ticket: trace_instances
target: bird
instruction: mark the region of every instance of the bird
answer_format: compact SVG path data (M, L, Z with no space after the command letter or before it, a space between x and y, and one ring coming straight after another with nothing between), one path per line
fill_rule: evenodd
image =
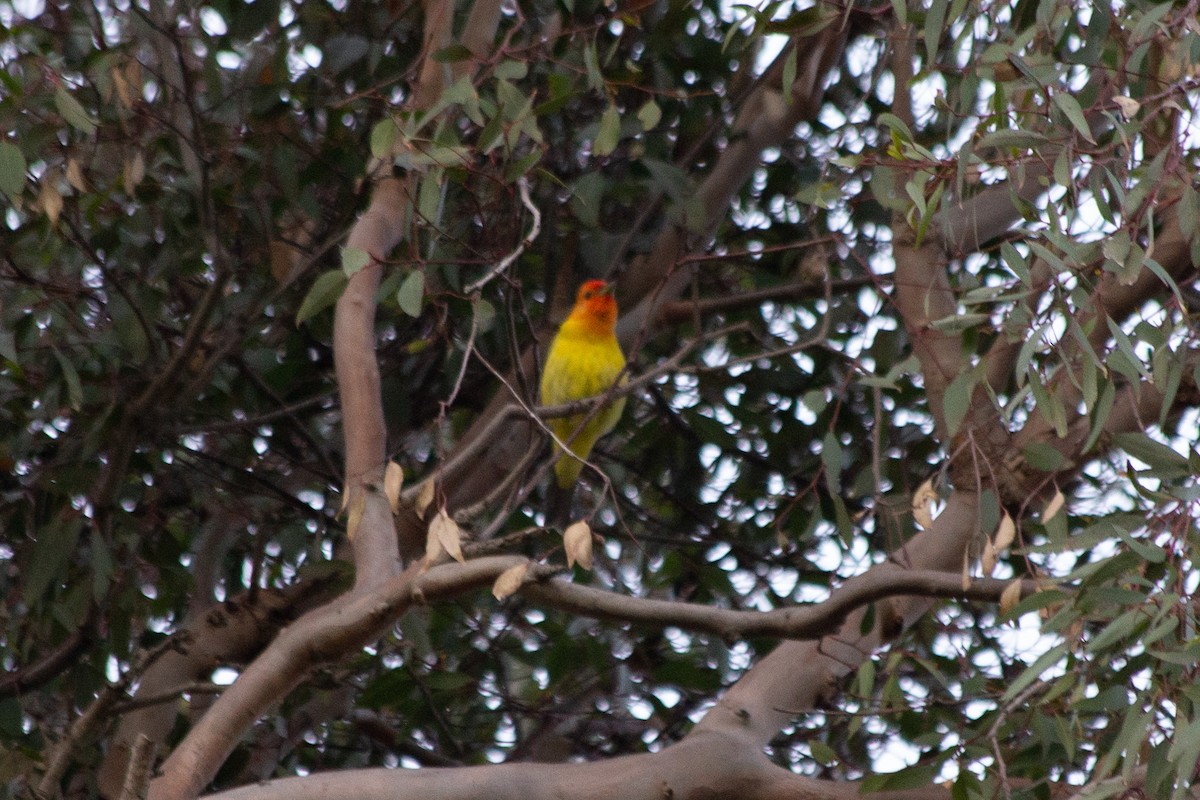
M612 285L602 280L588 280L580 286L574 307L551 341L540 382L540 401L543 406L560 405L604 394L618 382L624 383L625 358L615 334L618 309ZM615 427L624 410L626 398L622 396L614 399L599 409L547 420L547 425L557 439L568 447L570 454L562 454L554 465L555 481L548 494L547 524L560 525L568 521L573 493L583 465L598 440ZM561 449L556 441L553 452L558 455Z

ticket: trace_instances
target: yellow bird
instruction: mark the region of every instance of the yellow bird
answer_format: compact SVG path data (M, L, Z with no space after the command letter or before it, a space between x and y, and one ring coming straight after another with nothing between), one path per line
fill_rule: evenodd
M560 327L550 345L540 384L540 403L547 406L563 404L603 394L611 388L621 375L626 363L615 334L615 327L618 311L612 287L602 280L589 280L580 287L574 309ZM558 439L568 446L575 457L565 453L555 464L556 483L566 496L566 509L558 509L569 512L570 496L582 470L582 461L587 459L597 440L612 429L621 418L626 398L620 396L594 413L588 412L547 420L548 426Z

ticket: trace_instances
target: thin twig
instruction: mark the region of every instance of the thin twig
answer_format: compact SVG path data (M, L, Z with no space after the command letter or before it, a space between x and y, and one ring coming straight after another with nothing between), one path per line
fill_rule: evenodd
M541 225L541 215L539 210L531 201L528 182L524 175L517 180L518 190L522 203L529 211L532 217L532 221L529 231L516 248L502 259L480 278L465 287L464 291L469 295L477 291L505 271L525 250L540 235Z

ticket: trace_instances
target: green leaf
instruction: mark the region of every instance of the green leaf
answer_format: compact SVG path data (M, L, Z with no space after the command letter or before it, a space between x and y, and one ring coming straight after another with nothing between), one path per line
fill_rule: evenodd
M943 396L944 419L947 429L948 435L952 437L956 434L970 408L971 398L975 386L979 379L979 372L978 368L961 371L947 387Z
M1052 473L1062 470L1066 464L1066 460L1062 453L1047 442L1034 441L1022 448L1022 454L1027 464L1035 469L1043 472Z
M1112 381L1105 381L1098 400L1092 412L1092 421L1089 436L1083 448L1082 453L1089 453L1102 433L1110 415L1115 401L1115 387Z
M588 41L584 48L584 60L587 72L589 90L597 91L603 91L605 84L600 69L597 51L594 42Z
M0 141L0 191L11 198L18 196L23 191L26 181L27 162L20 148L9 141Z
M97 125L77 99L72 96L65 88L60 86L55 93L55 105L59 112L69 124L84 133L89 135L95 132Z
M841 493L841 473L845 465L842 445L833 431L828 431L823 438L821 457L825 472L826 478L830 491L835 495Z
M65 569L75 551L84 524L81 516L72 516L66 520L57 515L39 531L28 563L22 573L25 584L21 595L28 605L36 604L52 584L65 579Z
M792 94L792 89L796 78L797 66L797 49L792 46L784 62L783 69L781 90L786 101L791 102Z
M1002 705L1008 703L1041 676L1041 674L1066 656L1068 647L1067 643L1060 643L1044 653L1020 674L1008 687L1001 700Z
M945 26L948 3L947 0L932 0L929 10L926 15L924 30L924 41L928 58L930 63L937 63L938 46ZM909 87L902 87L905 92Z
M985 135L978 143L977 149L995 148L1002 149L1012 148L1017 149L1036 149L1048 141L1046 136L1042 134L1017 128L1004 128Z
M496 66L494 74L499 78L507 80L520 80L526 77L528 73L528 66L526 62L518 60L509 59L502 62Z
M1065 93L1054 94L1053 100L1079 134L1089 142L1094 144L1095 142L1083 111L1078 101L1073 95Z
M55 348L54 353L62 371L67 388L68 400L70 407L77 411L82 407L83 401L80 377L73 363L63 355L61 351Z
M415 269L407 276L397 292L397 301L402 311L412 317L419 317L422 310L425 288L425 276L423 270Z
M343 247L341 254L341 259L342 269L346 276L350 277L370 263L370 255L365 251L357 248Z
M301 304L296 317L296 325L298 326L316 314L333 305L341 295L347 285L348 279L344 271L340 269L325 272L318 276Z
M370 151L372 156L382 159L390 157L393 153L393 149L399 128L393 119L387 118L376 123L372 128L370 136Z
M637 116L642 126L644 131L650 131L658 125L662 117L662 110L652 97L638 111Z
M439 50L433 53L432 60L442 63L453 63L471 60L474 56L470 49L461 43L455 43Z
M986 313L965 313L950 316L930 322L930 327L940 331L949 333L960 332L990 320L990 315Z
M816 761L824 766L830 766L834 764L839 760L835 751L825 743L815 739L809 739L808 744L813 757Z
M597 134L592 146L593 154L597 156L609 156L615 149L620 139L620 115L614 103L610 104L604 112L601 118Z
M491 303L485 299L479 298L474 305L474 317L475 323L478 333L486 333L493 326L496 315L495 307Z
M1143 432L1115 434L1112 438L1113 443L1131 456L1145 463L1162 478L1176 478L1188 475L1191 471L1188 459L1170 447L1152 439Z

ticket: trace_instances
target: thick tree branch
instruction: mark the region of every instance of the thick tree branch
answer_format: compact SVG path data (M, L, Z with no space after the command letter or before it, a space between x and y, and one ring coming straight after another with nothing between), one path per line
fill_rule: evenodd
M752 667L696 726L688 737L718 731L745 738L755 746L764 746L795 717L820 707L836 691L842 679L929 609L930 602L926 597L898 597L877 606L873 623L863 632L864 609L851 613L839 630L816 641L783 643ZM966 547L978 536L978 500L975 494L956 489L930 529L919 533L869 572L898 572L906 569L948 572L960 568Z
M367 486L381 483L385 458L386 438L378 363L375 351L375 297L382 270L381 260L397 245L404 232L402 220L408 200L401 180L388 177L377 184L368 208L353 227L346 247L369 254L370 262L352 276L336 307L333 342L338 389L340 394L345 445L345 489L349 503L365 502L363 517L352 540L357 587L371 587L395 574L399 566L399 554L387 504L380 492L367 491Z
M196 796L211 779L247 730L273 705L295 688L315 666L335 661L381 637L391 624L414 602L437 598L488 584L501 571L523 559L497 556L434 568L422 574L420 564L414 565L372 590L348 593L313 611L282 630L272 642L244 671L198 722L162 766L162 776L151 783L150 800L182 800Z
M793 639L814 639L835 632L850 613L873 602L900 595L987 601L996 601L1011 581L987 578L974 580L965 588L959 571L886 569L872 570L848 580L823 602L764 611L743 611L675 601L620 595L607 591L557 580L529 583L521 590L524 595L540 603L589 617L659 626L675 626L685 630L715 634L727 640L759 636ZM1035 581L1022 583L1022 597L1039 590Z
M769 762L762 753L735 738L714 733L689 738L659 753L631 755L595 762L560 764L513 763L457 768L409 770L363 769L283 779L211 795L211 800L335 800L340 797L361 800L394 800L398 797L418 797L424 800L558 800L567 796L575 800L663 800L667 798L710 798L735 797L746 800L846 800L861 797L879 800L945 800L949 793L915 795L911 792L890 792L862 795L857 785L797 776Z
M283 591L256 591L251 599L248 593L199 612L185 623L174 637L181 644L157 657L138 678L136 698L152 697L207 678L217 666L246 663L265 647L283 625L329 599L335 587L332 580L300 582ZM111 798L120 794L130 750L141 734L149 737L156 746L165 741L175 723L176 710L171 704L136 709L122 715L97 778L102 794Z

